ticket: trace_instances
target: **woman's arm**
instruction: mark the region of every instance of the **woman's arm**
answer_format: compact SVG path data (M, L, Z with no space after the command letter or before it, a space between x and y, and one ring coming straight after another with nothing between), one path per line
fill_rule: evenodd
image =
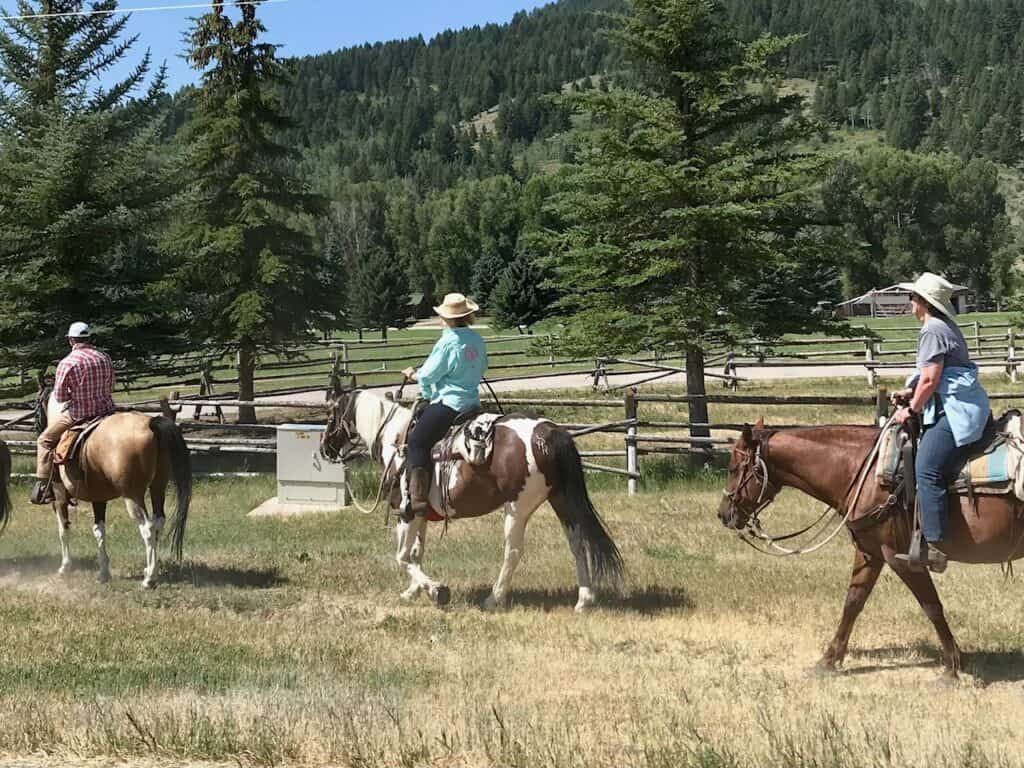
M424 364L414 374L414 380L419 383L421 392L425 398L431 394L433 386L450 372L451 364L450 345L439 339Z
M894 420L901 424L907 421L912 414L920 414L936 391L944 368L944 363L940 360L922 367L908 407L900 408L894 416Z

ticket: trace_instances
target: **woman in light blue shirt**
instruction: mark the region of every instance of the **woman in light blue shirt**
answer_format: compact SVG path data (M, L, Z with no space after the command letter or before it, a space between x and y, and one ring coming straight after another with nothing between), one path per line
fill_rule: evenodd
M966 342L954 319L955 313L950 300L954 286L933 273L924 273L913 283L904 283L899 286L910 291L913 314L922 324L918 342L917 371L907 382L908 388L893 394L893 402L906 404L895 413L895 421L902 424L914 416L920 416L924 431L919 444L915 467L923 536L927 544L912 555L896 555L917 567L927 566L938 573L946 568L946 556L940 549L946 536L948 523L947 488L977 443L985 438L991 415L988 397L980 383L977 365L970 360Z
M482 336L469 327L479 309L477 304L460 293L447 294L441 305L434 308L446 327L424 364L417 370L411 367L403 371L406 380L419 383L421 396L430 402L422 411L408 438L407 452L410 511L417 516L426 516L429 509L428 500L432 475L432 448L447 432L459 415L480 408L479 386L488 364L486 349Z

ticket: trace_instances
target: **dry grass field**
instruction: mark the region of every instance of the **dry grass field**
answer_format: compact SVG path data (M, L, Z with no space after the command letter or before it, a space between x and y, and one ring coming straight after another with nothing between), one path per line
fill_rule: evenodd
M508 612L491 615L478 609L500 564L501 519L497 515L454 525L428 548L428 571L448 579L455 597L449 610L399 602L400 579L391 561L391 535L379 519L353 513L284 520L248 520L244 513L273 492L268 479L199 482L184 565L168 567L157 591L138 590L143 555L136 531L118 508L108 515L114 582L97 585L88 511L78 512L73 526L78 568L68 579L56 578L57 550L52 518L21 503L0 547L0 755L56 765L95 758L133 761L370 766L981 766L1024 765L1024 584L1004 580L997 568L952 566L939 584L951 622L967 655L966 672L954 688L939 687L935 638L911 596L891 574L884 576L856 630L844 674L816 677L812 669L838 618L849 570L850 547L841 537L819 555L793 560L765 559L721 528L714 514L720 495L718 479L710 478L631 498L614 489L593 494L626 558L630 579L623 595L604 594L601 608L586 616L573 614L573 572L566 544L550 510L542 506L532 524ZM793 491L785 493L772 517L782 524L810 519L816 506Z

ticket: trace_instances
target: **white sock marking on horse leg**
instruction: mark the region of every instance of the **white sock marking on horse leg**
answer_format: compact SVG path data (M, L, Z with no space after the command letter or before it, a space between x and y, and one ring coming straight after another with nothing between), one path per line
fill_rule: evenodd
M153 577L156 556L154 545L155 534L149 521L144 505L134 500L125 498L125 502L129 512L136 522L145 547L146 561L142 586L147 588L154 586Z
M70 571L72 563L70 552L68 525L65 525L64 521L67 516L67 510L66 506L54 505L56 510L57 525L61 551L61 564L58 571L58 575L65 575Z
M97 579L102 583L110 582L111 576L108 554L106 548L106 542L105 523L94 523L93 528L93 533L97 543L98 563L98 572Z
M582 613L595 603L595 596L592 589L592 583L586 551L578 525L567 532L569 545L575 559L578 587L578 600L574 610Z
M512 576L522 556L525 543L525 528L530 512L525 512L515 504L506 504L504 524L505 539L504 558L502 566L491 594L485 602L485 608L489 610L500 608L505 606L509 584Z

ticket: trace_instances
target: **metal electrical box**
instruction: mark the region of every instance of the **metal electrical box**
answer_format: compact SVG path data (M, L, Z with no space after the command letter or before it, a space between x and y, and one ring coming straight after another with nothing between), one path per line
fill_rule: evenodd
M320 455L319 446L325 427L320 425L284 424L277 427L277 468L278 504L336 508L347 507L350 503L345 483L345 469L343 464L334 464L327 461Z

